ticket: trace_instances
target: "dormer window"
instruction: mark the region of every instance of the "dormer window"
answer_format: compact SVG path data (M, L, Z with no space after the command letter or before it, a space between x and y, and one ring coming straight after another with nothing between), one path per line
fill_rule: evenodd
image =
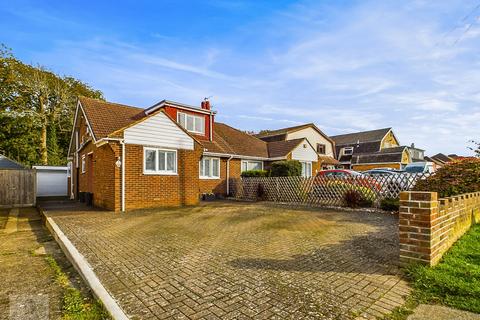
M180 125L188 131L197 134L205 134L205 120L203 116L198 116L181 112L177 112L177 120Z
M353 147L345 147L343 150L343 154L346 155L352 155L353 153Z
M326 145L324 144L317 143L317 153L321 154L325 154L326 152Z

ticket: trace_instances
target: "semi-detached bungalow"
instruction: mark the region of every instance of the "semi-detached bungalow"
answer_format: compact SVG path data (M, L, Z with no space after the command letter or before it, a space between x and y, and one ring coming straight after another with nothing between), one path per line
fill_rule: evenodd
M197 204L202 193L229 194L229 179L240 177L242 171L256 169L267 169L273 161L288 159L299 160L302 164L304 176L311 176L318 168L319 157L315 149L307 139L300 137L292 140L267 142L215 120L216 111L211 110L209 101L203 101L200 107L164 100L146 109L81 97L78 101L68 154L72 163L71 198L78 199L81 193L93 194L93 205L117 211L151 207L189 205Z

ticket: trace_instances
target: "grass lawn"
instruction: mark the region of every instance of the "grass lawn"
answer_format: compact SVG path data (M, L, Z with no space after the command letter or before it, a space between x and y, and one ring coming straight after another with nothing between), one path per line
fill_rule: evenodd
M421 303L440 304L459 309L473 312L480 313L480 225L475 225L462 237L456 242L444 256L439 264L433 268L425 266L416 265L408 268L407 274L411 281L414 291L412 295L404 306L392 314L390 318L397 319L405 318L417 305Z
M72 286L68 277L63 271L54 258L50 256L46 256L46 261L55 273L55 280L64 288L63 305L63 320L99 320L112 319L99 301L84 297L80 291Z

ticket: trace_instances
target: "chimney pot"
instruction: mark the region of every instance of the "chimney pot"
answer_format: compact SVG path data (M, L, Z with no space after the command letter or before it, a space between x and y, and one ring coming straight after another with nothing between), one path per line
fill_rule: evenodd
M208 98L204 98L204 99L201 103L201 108L205 110L210 110L210 102Z

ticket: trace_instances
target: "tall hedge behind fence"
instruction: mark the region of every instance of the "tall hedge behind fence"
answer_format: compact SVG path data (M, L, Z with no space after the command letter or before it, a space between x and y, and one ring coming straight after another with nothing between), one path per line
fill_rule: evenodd
M230 180L230 190L232 190L232 196L240 200L247 200L254 201L258 200L288 203L300 205L323 206L339 206L344 205L344 201L345 193L350 190L356 190L366 199L378 205L383 198L398 198L400 192L409 190L413 188L418 180L426 178L430 174L411 174L406 173L393 175L332 177L321 176L308 178L300 177L248 177Z

